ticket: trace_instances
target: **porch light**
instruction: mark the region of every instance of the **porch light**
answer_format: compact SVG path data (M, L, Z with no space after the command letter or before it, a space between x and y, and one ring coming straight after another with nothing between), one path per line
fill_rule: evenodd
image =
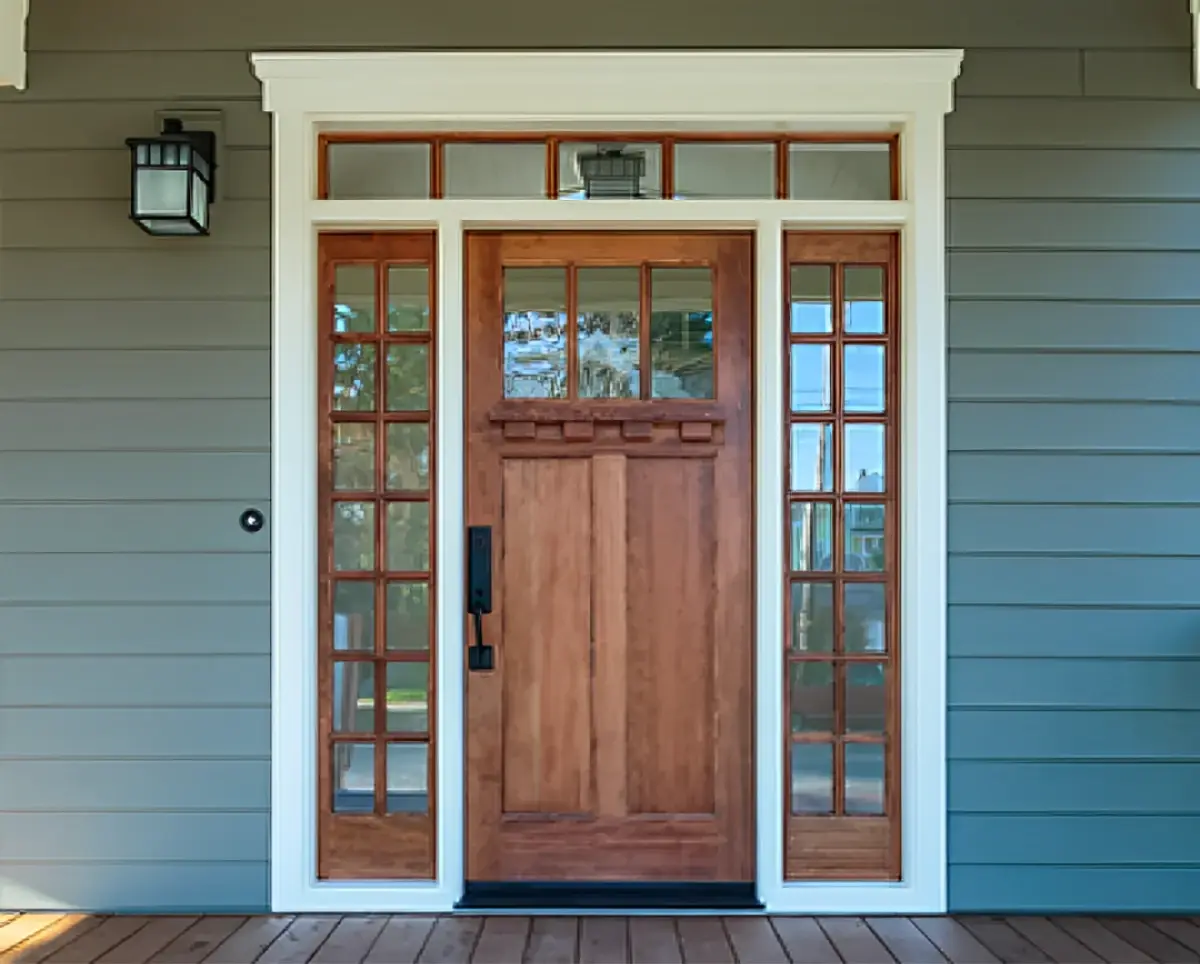
M640 182L646 168L646 158L643 152L624 153L620 146L601 146L596 152L578 156L578 169L583 181L585 198L635 198L640 196Z
M143 230L153 236L193 236L209 234L209 210L213 199L216 135L210 131L185 131L180 119L164 119L162 133L156 137L129 138L126 142L131 152L132 180L130 217Z

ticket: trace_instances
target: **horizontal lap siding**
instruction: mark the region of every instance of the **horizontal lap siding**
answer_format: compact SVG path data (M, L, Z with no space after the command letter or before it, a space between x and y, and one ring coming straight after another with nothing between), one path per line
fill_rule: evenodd
M1200 97L1189 87L1187 6L1178 0L816 0L706 6L671 0L646 9L636 29L601 6L562 8L541 0L450 9L436 5L216 0L200 6L109 0L101 17L86 0L33 0L29 91L0 93L0 659L0 907L236 910L266 906L269 760L269 569L266 533L247 537L235 524L242 507L269 505L269 128L246 57L251 50L296 48L629 46L968 47L956 111L947 121L950 359L950 895L953 910L1174 909L1200 904L1200 851L1183 844L1200 787L1199 618L1200 545L1200 321ZM200 242L154 242L128 225L126 136L152 130L155 110L174 104L224 110L225 135L213 237Z

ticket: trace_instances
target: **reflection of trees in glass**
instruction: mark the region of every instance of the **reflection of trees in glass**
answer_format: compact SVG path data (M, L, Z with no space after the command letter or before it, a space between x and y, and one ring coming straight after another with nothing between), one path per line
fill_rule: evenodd
M374 569L375 506L371 503L359 502L335 502L332 511L334 554L334 568L341 571L370 571Z
M333 425L334 488L340 490L364 491L373 489L375 485L374 473L375 461L375 426L371 424L353 423L342 423Z
M387 505L387 529L386 533L388 568L393 571L424 571L428 569L429 555L429 504L425 502L394 502Z
M423 491L428 489L430 468L429 427L426 423L392 423L387 426L387 450L386 455L387 487L392 490L413 491Z
M566 350L567 332L566 313L524 311L506 311L504 318L504 363L505 397L532 398L560 398L566 395Z
M428 409L428 344L391 344L387 350L387 411L422 411Z
M639 367L639 326L637 312L583 312L578 317L579 397L596 398L633 398L639 395L638 371Z
M653 396L661 397L713 398L713 315L711 311L699 311L689 312L668 311L650 313L650 344Z
M333 348L334 378L332 408L338 411L373 411L375 407L375 375L376 349L374 345L357 343L336 343Z
M429 585L423 582L403 583L392 582L387 589L387 648L394 650L424 650L428 648L429 638Z

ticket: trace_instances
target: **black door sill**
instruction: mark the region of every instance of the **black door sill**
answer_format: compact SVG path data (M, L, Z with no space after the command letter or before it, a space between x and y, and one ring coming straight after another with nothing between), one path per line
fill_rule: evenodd
M476 882L468 881L454 909L476 911L525 909L682 910L763 910L754 882L590 882L560 881Z

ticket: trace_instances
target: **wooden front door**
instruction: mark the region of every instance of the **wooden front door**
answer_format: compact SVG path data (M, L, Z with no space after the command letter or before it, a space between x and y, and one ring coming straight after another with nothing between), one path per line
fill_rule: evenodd
M467 523L492 529L492 609L482 620L484 643L494 647L494 668L467 672L467 881L749 882L754 879L752 535L752 236L732 233L468 233L467 240Z

